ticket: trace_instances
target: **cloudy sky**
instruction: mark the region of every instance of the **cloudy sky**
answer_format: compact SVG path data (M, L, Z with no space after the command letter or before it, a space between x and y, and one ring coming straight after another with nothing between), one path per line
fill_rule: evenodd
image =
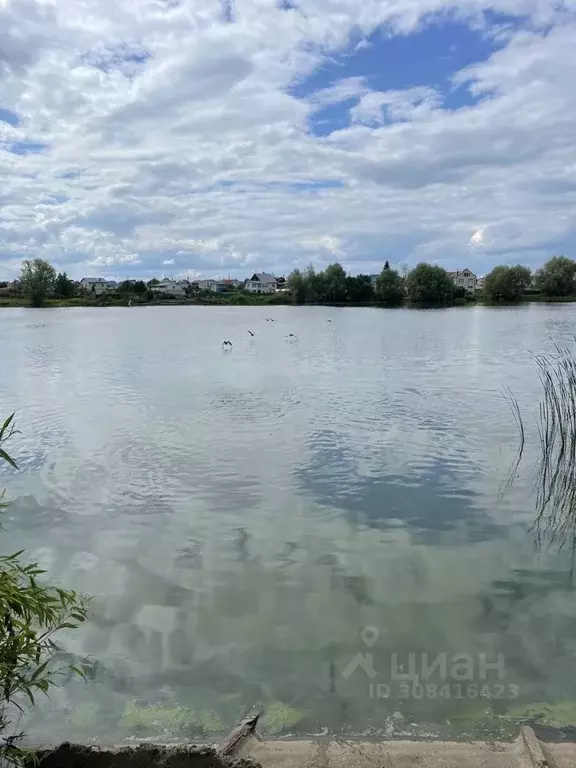
M449 5L440 0L0 0L0 280L18 275L22 258L44 257L73 276L244 275L262 269L280 274L313 262L320 268L337 259L351 272L378 272L385 258L395 264L434 261L450 268L469 266L481 275L499 262L535 266L554 253L576 254L576 0L459 0Z

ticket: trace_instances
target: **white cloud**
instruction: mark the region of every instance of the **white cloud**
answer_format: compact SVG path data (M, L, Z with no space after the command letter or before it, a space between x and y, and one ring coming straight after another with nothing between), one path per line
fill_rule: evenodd
M369 93L369 89L365 83L364 77L351 77L343 79L332 85L326 88L316 91L310 99L311 103L320 107L338 103L349 99L363 96L365 94Z
M351 109L351 115L354 121L369 126L378 126L390 122L401 120L415 121L430 118L431 114L441 103L440 95L433 88L425 87L417 87L398 91L372 91L363 96L355 107Z
M484 242L484 230L485 229L481 228L472 235L470 239L470 244L474 246L481 246Z
M118 265L131 265L140 264L140 260L136 254L112 255L102 254L87 262L91 266L103 266L108 267Z
M339 256L343 254L343 245L339 237L327 235L303 239L301 243L302 247L311 250L324 250L333 255L334 256Z
M272 0L242 0L235 24L221 22L219 4L196 1L119 3L108 0L60 0L56 3L23 0L0 1L0 87L2 106L21 117L18 126L0 122L0 278L13 275L21 257L43 256L80 278L88 265L105 267L110 274L151 273L163 262L197 274L243 274L255 268L285 273L296 263L343 257L359 270L391 251L401 260L437 259L449 265L460 260L463 250L476 245L472 258L527 260L557 248L557 243L576 244L576 146L572 135L576 116L574 40L576 25L552 0L492 0L489 7L476 0L461 0L452 8L459 19L481 27L483 8L529 17L530 30L499 29L504 47L485 61L454 75L453 86L468 87L480 103L456 111L444 108L442 93L431 86L381 92L370 90L367 79L347 76L303 100L291 95L290 86L308 76L353 39L364 41L378 25L406 35L447 7L437 0L419 0L401 5L381 0L301 0L302 13L280 11ZM309 133L308 119L322 107L338 105L355 98L348 127L324 138ZM29 142L47 145L43 152L20 154L2 151L2 143Z

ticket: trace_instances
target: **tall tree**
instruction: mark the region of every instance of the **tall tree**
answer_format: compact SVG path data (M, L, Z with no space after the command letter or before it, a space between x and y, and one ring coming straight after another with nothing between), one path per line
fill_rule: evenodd
M59 298L70 298L74 296L76 291L74 282L68 278L66 272L58 273L58 274L55 280L54 291L55 295Z
M352 302L358 303L365 302L370 302L373 298L373 290L370 276L361 274L356 276L346 276L346 300Z
M485 278L484 283L483 290L485 297L491 301L518 301L531 284L531 273L529 269L520 265L512 266L503 265L495 267Z
M314 266L310 265L306 270L304 274L304 279L306 286L306 302L313 303L323 301L324 290L322 277L323 273L316 273Z
M322 301L333 302L342 302L346 300L346 291L347 287L346 280L346 272L339 263L335 263L328 266L324 272L317 275L321 278L323 285L323 292Z
M453 301L455 289L454 282L446 270L439 266L420 262L413 270L409 272L405 280L406 284L406 293L409 300L418 303L445 305Z
M299 269L294 269L288 278L288 286L292 299L295 304L302 304L306 301L307 286L304 277Z
M403 302L405 291L404 280L397 271L391 269L385 265L380 274L376 280L376 284L375 293L377 300L390 305L397 305Z
M30 299L32 306L37 307L43 306L48 295L53 291L56 278L56 273L54 268L48 261L37 258L33 260L25 260L22 265L21 278L21 283L23 291Z
M537 271L535 277L535 284L537 289L543 294L547 296L567 296L576 293L575 279L576 275L576 262L564 256L556 256L547 261L542 268Z

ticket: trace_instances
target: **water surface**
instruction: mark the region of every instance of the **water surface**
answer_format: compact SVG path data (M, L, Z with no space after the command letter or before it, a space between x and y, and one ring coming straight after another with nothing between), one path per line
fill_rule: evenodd
M16 412L21 433L11 446L21 471L0 470L13 503L5 516L4 549L25 546L55 580L94 596L89 624L63 640L68 652L92 659L94 683L69 682L32 723L35 734L112 741L132 735L179 735L178 712L194 711L198 729L189 736L213 738L257 702L276 714L268 720L269 732L431 733L488 718L494 721L528 703L573 700L576 687L576 605L568 583L569 553L535 552L530 527L534 521L533 468L538 454L535 424L540 388L532 355L574 338L575 305L533 305L510 309L470 308L431 311L334 308L176 307L28 310L0 309L0 413ZM510 491L500 494L518 445L514 421L502 390L511 387L525 415L529 435L525 460ZM407 671L410 652L420 673L423 659L445 654L449 672L429 681L400 680L393 659ZM477 665L471 680L460 681L450 670L455 655L463 653ZM483 681L478 678L481 655L504 662ZM165 718L140 715L146 706L165 708ZM224 338L234 342L231 352L220 348ZM351 672L357 653L365 663Z

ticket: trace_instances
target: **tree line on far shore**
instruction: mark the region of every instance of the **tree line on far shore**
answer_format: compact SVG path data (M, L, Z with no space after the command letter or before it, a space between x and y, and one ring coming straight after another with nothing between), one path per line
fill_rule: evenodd
M437 265L422 263L404 274L390 268L388 260L374 282L369 275L348 276L340 263L331 264L323 271L316 271L312 265L304 271L294 270L287 281L293 302L297 304L312 303L367 303L375 301L390 306L398 306L406 301L413 304L446 305L478 296L490 302L512 302L520 300L526 293L538 294L550 298L576 297L576 262L564 256L555 256L533 274L529 268L520 265L512 266L503 265L495 267L484 279L482 289L471 294L455 284L449 272Z
M527 294L539 294L547 298L576 297L576 262L564 256L555 256L534 274L525 266L496 266L484 279L482 289L471 294L456 285L450 273L438 265L422 263L402 274L385 263L381 273L374 279L369 275L348 275L339 263L330 264L324 271L318 271L312 266L303 271L295 269L287 280L288 294L277 296L278 300L300 304L312 303L357 304L377 302L389 306L397 306L405 303L444 306L478 297L492 303L517 301ZM77 294L77 285L64 273L58 273L50 263L41 259L22 262L21 290L33 306L42 306L49 296L59 300L73 299ZM131 296L143 301L153 301L153 280L148 284L140 280L128 280L119 284L114 293L118 300L128 300Z

